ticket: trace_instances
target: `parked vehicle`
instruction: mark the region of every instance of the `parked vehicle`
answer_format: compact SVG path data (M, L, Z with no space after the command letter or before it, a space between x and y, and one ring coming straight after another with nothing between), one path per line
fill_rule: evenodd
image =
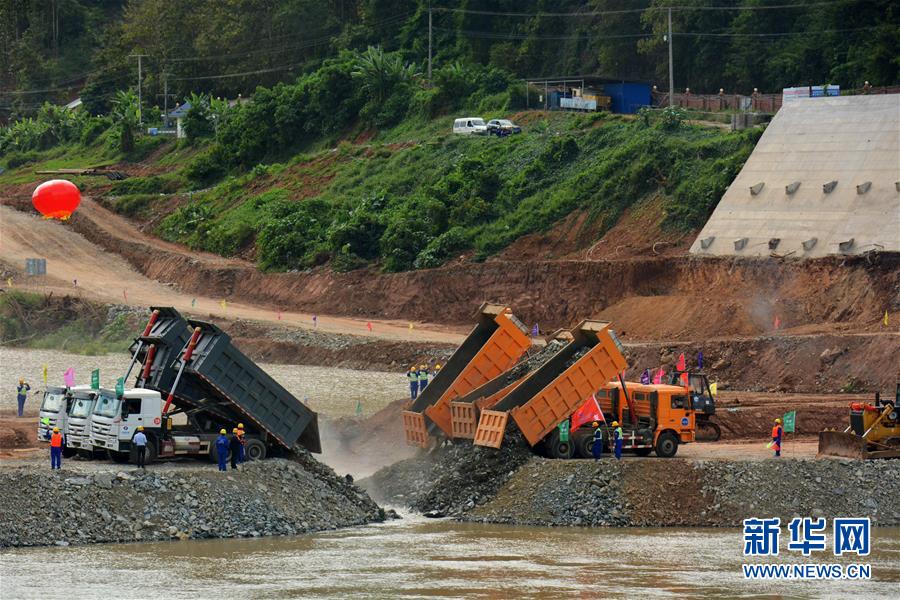
M453 129L453 133L458 134L473 134L482 135L487 133L487 126L482 118L470 117L465 118L459 118L454 121Z
M229 336L210 323L187 320L171 307L154 307L153 317L145 330L132 347L135 363L141 364L134 389L126 390L121 397L100 395L93 409L90 441L97 450L105 449L113 460L124 462L137 460L132 440L138 426L142 426L148 439L147 462L162 457L185 456L205 456L217 461L215 440L221 428L230 431L241 422L245 424L245 454L250 461L283 454L298 445L311 452L321 452L317 415L293 396L232 344Z
M66 448L90 458L93 454L93 447L90 440L91 424L93 409L98 397L114 398L114 391L106 389L92 390L81 390L74 392L70 409L64 430Z
M522 131L521 127L509 120L505 119L496 119L488 121L487 125L487 133L501 137L508 135L521 133Z

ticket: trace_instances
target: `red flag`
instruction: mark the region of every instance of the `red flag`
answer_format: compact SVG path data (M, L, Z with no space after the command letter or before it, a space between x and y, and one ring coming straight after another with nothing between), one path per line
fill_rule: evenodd
M586 423L591 423L594 421L605 422L602 411L600 409L596 396L592 394L572 416L571 421L571 430L573 431Z
M688 373L681 373L680 378L681 383L684 387L688 387L689 386L689 382Z
M372 323L370 322L367 323L367 328L369 332L372 332L373 328Z
M780 329L781 322L779 317L776 315L774 319L774 329L776 330Z
M681 353L679 357L676 365L676 369L680 372L682 372L686 371L686 364L685 357L684 353Z
M665 371L661 368L655 374L653 379L653 383L657 385L661 384L665 375Z

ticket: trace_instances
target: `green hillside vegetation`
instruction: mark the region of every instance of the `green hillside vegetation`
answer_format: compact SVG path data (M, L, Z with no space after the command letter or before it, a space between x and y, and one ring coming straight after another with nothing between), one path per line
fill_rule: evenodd
M433 87L423 87L418 73L397 54L370 48L360 53L346 52L293 83L258 89L252 102L229 106L196 94L185 125L190 139L174 143L135 134L133 93L119 93L111 117L93 117L45 106L34 120L19 121L0 135L0 145L10 167L25 166L0 177L0 181L20 182L25 170L59 164L61 147L67 156L111 162L143 156L166 143L153 158L165 173L115 182L108 193L112 208L132 218L159 212L160 194L181 194L198 189L157 222L157 233L163 238L225 255L253 252L262 268L272 270L304 269L327 263L340 271L374 264L387 271L435 267L466 251L479 260L501 250L522 235L547 229L574 210L584 210L590 216L586 224L602 231L612 226L626 208L653 193L666 198L666 227L685 230L700 227L753 148L758 132L731 133L684 123L680 110L648 111L636 118L602 114L541 116L520 134L504 138L451 135L451 113L501 117L523 107L523 85L506 72L488 66L451 64L435 72ZM345 140L368 138L367 142L354 144ZM536 113L524 112L521 117L532 120ZM78 182L90 188L96 180Z

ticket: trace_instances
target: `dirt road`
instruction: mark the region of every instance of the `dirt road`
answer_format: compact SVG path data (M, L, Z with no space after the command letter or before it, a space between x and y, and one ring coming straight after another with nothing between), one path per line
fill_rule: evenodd
M47 276L38 282L25 279L24 275L14 277L12 287L47 293L77 294L99 301L139 306L170 305L187 314L249 319L335 333L352 334L404 341L460 343L464 336L444 328L416 322L411 330L408 323L386 320L365 320L319 314L314 324L312 314L286 311L280 312L215 297L182 293L172 285L150 279L140 274L119 256L105 251L73 231L67 224L46 220L0 205L0 259L18 270L24 266L26 258L42 257L47 259ZM79 209L92 217L93 222L105 228L103 233L128 238L172 252L187 253L184 249L142 233L126 220L99 207L86 198ZM194 260L224 266L248 266L241 261L208 254L190 252Z

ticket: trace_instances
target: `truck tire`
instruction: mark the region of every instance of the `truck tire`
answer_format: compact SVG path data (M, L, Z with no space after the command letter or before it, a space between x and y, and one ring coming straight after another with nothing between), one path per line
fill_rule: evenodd
M244 451L246 460L249 461L264 460L266 457L266 446L261 440L255 439L247 439Z
M62 452L62 456L65 458L70 458L74 457L77 453L78 451L76 448L72 447L73 448L67 447L63 447Z
M569 440L564 442L560 440L558 429L550 434L545 441L549 457L557 459L571 459L574 455L574 445L570 436Z
M93 457L93 452L90 450L83 449L79 449L78 451L77 449L77 454L80 458L87 459L92 459Z
M678 446L678 438L670 431L666 431L659 436L655 447L655 451L658 457L665 458L669 458L674 457L677 452Z
M635 454L640 457L645 457L650 455L650 454L653 450L653 448L636 448L635 450Z
M590 432L578 440L576 448L578 455L586 459L593 459L593 432ZM608 454L609 452L606 439L604 439L602 443L602 455Z

